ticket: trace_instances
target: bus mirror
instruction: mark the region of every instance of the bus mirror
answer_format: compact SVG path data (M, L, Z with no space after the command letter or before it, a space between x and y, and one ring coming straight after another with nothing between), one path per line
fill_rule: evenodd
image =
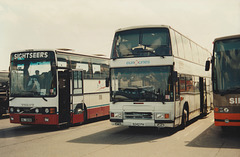
M109 79L108 76L105 80L106 87L109 87Z
M208 59L205 64L205 71L209 71L210 67L210 61Z
M178 76L177 71L173 71L172 74L172 78L173 82L177 82L178 80L177 74Z

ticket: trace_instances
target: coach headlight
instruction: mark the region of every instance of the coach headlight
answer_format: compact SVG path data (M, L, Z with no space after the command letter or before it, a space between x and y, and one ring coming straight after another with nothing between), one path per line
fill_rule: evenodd
M155 119L169 119L170 117L170 113L155 113Z
M14 108L11 107L9 111L11 112L9 113L13 113L14 112Z
M229 109L228 108L224 108L224 112L229 112Z
M120 112L112 112L111 114L111 118L117 118L121 119L122 117L122 113Z
M158 119L163 119L164 118L164 114L160 113L156 113L155 118Z
M18 107L16 111L19 113L20 111L20 109Z
M49 109L47 107L45 110L45 113L49 114L47 113L49 113Z
M39 109L37 107L35 110L35 113L39 113Z

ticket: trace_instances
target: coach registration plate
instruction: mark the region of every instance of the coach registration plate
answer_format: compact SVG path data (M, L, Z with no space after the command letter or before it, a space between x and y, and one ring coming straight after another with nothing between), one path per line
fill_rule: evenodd
M145 126L145 124L143 123L132 123L132 126Z
M32 118L21 118L21 122L32 122L33 121Z

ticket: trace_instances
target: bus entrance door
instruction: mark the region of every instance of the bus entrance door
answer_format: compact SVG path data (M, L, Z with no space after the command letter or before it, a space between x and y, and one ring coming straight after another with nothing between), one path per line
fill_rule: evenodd
M67 123L71 122L70 121L70 74L69 70L65 70L63 71L59 71L58 75L59 77L59 125Z
M200 77L199 81L200 91L200 110L201 114L206 114L207 112L207 100L206 85L206 79L205 79L201 77Z
M73 124L77 123L81 123L85 121L83 120L86 120L86 112L87 112L84 104L83 95L83 77L82 70L80 69L76 69L72 70L72 92L73 92L71 100L72 100L72 104L71 109L73 111L72 116L72 122Z

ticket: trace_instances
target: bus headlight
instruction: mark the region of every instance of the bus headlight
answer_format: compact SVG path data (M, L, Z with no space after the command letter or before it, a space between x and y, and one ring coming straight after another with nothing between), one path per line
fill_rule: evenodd
M155 119L169 119L170 118L170 114L168 113L155 113Z
M20 111L20 109L18 107L17 110L18 114Z
M45 113L49 114L47 113L49 113L49 109L47 107L45 110Z
M229 112L229 109L228 108L224 108L224 112Z
M11 107L9 111L11 112L9 113L13 113L14 112L14 108Z
M35 110L35 113L39 113L39 109L37 107Z
M164 117L165 116L161 113L156 113L156 114L155 118L158 119L163 119Z
M54 107L51 107L47 108L43 108L44 114L56 114L56 108Z
M111 112L111 118L117 118L121 119L122 117L122 113L120 112Z

